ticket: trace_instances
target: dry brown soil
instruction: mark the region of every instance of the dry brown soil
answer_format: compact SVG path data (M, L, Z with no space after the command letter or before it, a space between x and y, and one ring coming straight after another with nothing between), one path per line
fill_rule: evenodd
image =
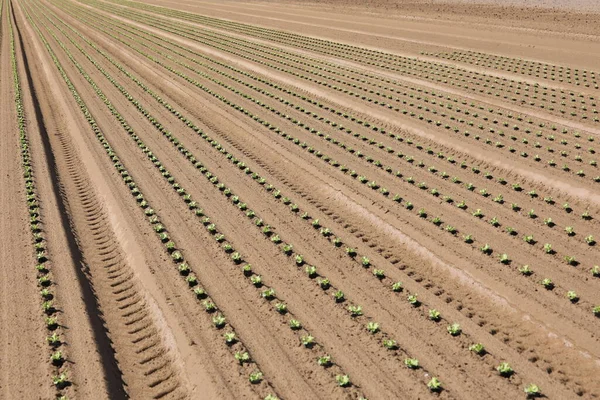
M550 399L600 398L600 227L600 88L600 24L596 1L491 2L481 1L340 1L86 0L1 0L0 107L0 227L4 235L0 248L0 398L5 399L433 399L519 399L538 394ZM472 345L481 343L485 349L478 355ZM49 341L53 334L61 338L53 347Z

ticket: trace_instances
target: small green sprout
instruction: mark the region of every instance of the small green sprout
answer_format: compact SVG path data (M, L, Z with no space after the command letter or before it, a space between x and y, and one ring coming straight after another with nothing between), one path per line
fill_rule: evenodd
M363 314L362 311L362 307L357 305L349 305L348 307L349 313L350 311L351 316L355 317L360 316Z
M529 265L524 265L523 267L519 268L519 272L524 275L527 276L531 275L534 272L530 269Z
M314 337L310 335L304 335L301 337L301 341L304 346L308 348L310 348L314 345L315 341Z
M404 361L405 364L408 368L413 369L417 369L419 366L419 362L417 359L413 358L406 358Z
M432 377L432 379L427 383L427 387L433 392L438 392L442 390L442 384L438 379L437 377Z
M332 365L331 358L331 356L329 355L326 355L319 357L317 361L320 366L327 367L331 365Z
M441 316L440 312L435 309L430 309L428 313L429 315L429 319L433 321L437 322L441 320Z
M235 333L233 332L228 332L224 334L224 336L226 344L231 345L237 342L237 338Z
M547 290L551 290L554 288L554 284L551 279L547 278L544 278L541 283Z
M462 330L459 324L457 323L455 323L447 327L448 332L453 336L457 336L461 334Z
M301 324L298 320L292 319L289 321L289 325L292 330L297 330L301 329L302 325Z
M261 382L263 378L263 373L259 371L257 371L250 374L249 379L250 383L255 384L257 384Z
M531 383L524 388L524 392L526 393L528 399L529 398L534 398L539 397L542 395L540 390L538 386L532 383Z
M420 303L417 297L417 296L416 292L415 294L409 294L407 297L408 302L414 306L417 307Z
M469 350L473 352L478 355L483 355L487 352L486 351L484 347L481 343L476 343L469 346Z
M249 362L250 360L250 356L248 352L243 352L239 351L234 354L235 359L239 362L240 366L241 365L245 362Z
M340 387L345 387L350 386L351 383L348 375L337 375L336 377L336 381Z
M344 293L340 290L339 290L335 292L333 296L336 302L342 302L345 300L345 296Z
M498 368L496 368L500 375L504 377L510 377L514 372L514 371L511 366L507 363L506 362L502 362L501 364L496 367Z
M374 334L378 332L379 330L380 325L378 323L374 322L369 322L367 325L367 329L370 333Z

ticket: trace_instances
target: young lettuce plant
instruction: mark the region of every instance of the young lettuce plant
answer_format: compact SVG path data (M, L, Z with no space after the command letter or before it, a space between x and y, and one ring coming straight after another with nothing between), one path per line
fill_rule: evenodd
M294 319L292 319L289 321L289 325L292 330L297 330L301 329L302 325L301 324L298 320Z
M542 280L541 283L547 290L551 290L554 288L554 284L551 279L547 278L546 278Z
M309 335L304 335L301 337L301 341L304 346L308 348L312 348L313 347L315 343L315 339L313 336Z
M63 355L61 351L56 351L52 353L50 357L51 363L56 366L59 366L63 364L65 360Z
M348 309L352 317L355 317L360 316L363 314L362 311L362 307L357 305L350 305L349 304Z
M417 359L413 358L406 358L404 361L405 364L408 368L413 369L418 369L419 367L419 362Z
M415 294L409 294L407 298L409 303L416 307L420 305L420 303L417 297L417 296L416 292Z
M577 303L579 301L579 297L576 293L575 291L568 291L566 295L569 300L573 303Z
M374 322L369 322L367 325L367 329L370 333L374 334L378 332L379 330L380 325L378 323Z
M232 345L237 342L237 338L235 333L233 332L228 332L224 334L225 341L227 345ZM237 360L237 357L236 358Z
M428 313L429 315L429 319L433 321L438 322L441 320L441 316L440 312L434 309L430 309Z
M250 383L255 384L257 384L261 382L263 378L263 373L259 371L255 371L249 375L249 379Z
M235 359L239 362L240 366L241 365L246 362L246 363L250 362L250 356L248 352L243 352L239 351L234 354Z
M320 357L319 357L317 361L319 365L326 368L332 365L331 356L329 355L324 355Z
M484 355L486 352L485 348L484 347L481 343L476 343L469 346L469 350L480 356Z
M457 323L455 323L447 327L448 332L453 336L457 336L461 334L462 330L459 324Z
M496 367L498 368L496 368L500 375L504 377L510 377L514 372L514 371L511 366L507 363L506 362L502 362L501 364Z
M538 386L532 383L528 384L524 389L525 394L526 393L527 398L535 398L543 396Z
M336 377L336 381L340 387L347 387L351 385L350 379L348 375L337 375Z
M529 265L524 265L523 267L519 268L519 272L524 275L527 276L528 276L534 273L533 272L530 268Z
M437 377L432 377L432 379L427 383L427 387L433 392L440 392L442 389L442 384L438 379Z

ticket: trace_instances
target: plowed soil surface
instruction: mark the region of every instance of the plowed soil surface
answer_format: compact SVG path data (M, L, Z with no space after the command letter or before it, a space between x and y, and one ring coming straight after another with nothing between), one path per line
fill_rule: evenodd
M0 399L510 399L543 397L554 399L600 398L600 166L600 33L595 2L451 2L261 1L1 0L0 93L1 214L0 333Z

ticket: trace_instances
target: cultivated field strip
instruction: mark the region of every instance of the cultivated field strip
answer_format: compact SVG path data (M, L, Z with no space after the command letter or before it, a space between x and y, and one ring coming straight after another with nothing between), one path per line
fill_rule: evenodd
M348 90L323 80L317 80L288 69L282 69L287 73L306 78L311 81L344 93L350 97L359 97L367 104L375 104L392 109L397 113L408 115L424 124L446 133L454 132L455 138L468 137L473 144L480 148L485 142L485 147L499 149L515 159L528 164L531 169L541 165L548 165L558 172L583 181L600 182L600 176L596 175L597 161L593 159L587 160L590 170L583 169L584 158L581 153L588 142L595 140L593 135L583 133L584 139L580 139L582 134L579 130L571 133L576 139L575 148L576 154L550 146L546 146L547 158L539 155L532 156L531 152L541 150L542 144L538 141L545 138L549 145L557 141L554 133L560 131L564 135L568 133L569 129L552 124L546 120L537 122L527 116L519 115L515 116L509 111L498 109L494 115L494 109L464 99L460 100L461 105L469 106L471 110L464 110L466 115L480 119L480 122L491 121L475 126L477 121L468 120L461 117L461 108L458 107L447 116L446 111L430 107L430 98L421 96L422 88L415 89L413 93L409 93L404 100L396 98L396 101L413 108L413 111L393 107L385 102L352 91L354 84L350 85ZM482 138L478 133L474 134L467 130L461 132L458 126L451 127L456 121L468 127L475 127L481 132L488 132L487 124L490 124L489 131L494 135L490 138ZM508 136L512 142L505 143L506 133L501 129L505 127L527 135L520 140L513 134ZM575 160L576 164L566 164L562 158L555 157L567 157ZM569 141L564 138L560 140L562 146L568 145ZM586 150L591 154L595 154L596 150L591 147ZM419 100L424 100L424 104L414 103L415 98ZM543 128L534 133L533 126ZM451 97L440 92L437 96ZM499 119L506 115L507 120L503 122ZM431 104L437 104L436 99L431 99ZM518 121L527 121L524 127ZM459 99L454 97L454 103L459 103ZM451 110L455 107L451 104L447 104ZM492 113L485 116L486 109ZM183 37L191 37L184 33ZM275 70L283 70L276 66ZM452 115L455 111L460 114ZM429 117L422 112L429 113ZM265 63L259 60L260 65ZM157 25L155 20L152 25ZM254 62L256 57L251 57ZM221 45L219 49L225 49ZM387 99L387 94L383 99ZM593 182L591 187L595 187Z
M8 23L10 46L10 54L13 78L14 102L16 113L21 153L21 161L23 182L27 196L26 203L30 218L30 229L32 236L30 240L32 246L31 251L35 254L36 262L35 268L37 272L35 277L40 287L40 303L44 318L47 335L46 341L50 347L50 351L43 351L52 367L52 382L56 389L56 397L64 396L68 387L71 383L64 365L68 355L65 337L64 327L59 319L60 303L56 295L56 283L52 274L52 263L47 247L47 243L44 231L48 228L42 220L40 209L42 202L36 186L36 177L33 170L24 107L22 96L22 87L17 65L17 56L13 26L13 17L9 7L4 15L4 1L0 7L0 21L4 22L5 14ZM40 342L44 339L40 337Z
M241 262L239 253L235 252L231 255L233 256L233 260L236 261L237 259L237 264ZM320 346L316 345L312 346L313 345L308 346L311 343L306 343L308 344L306 345L312 349L314 347L315 350L318 350ZM215 227L210 225L211 224L205 224L209 230L210 231L214 231ZM274 296L266 296L268 301L269 300L276 300L278 299ZM196 203L188 197L187 196L187 201L188 203L192 203ZM195 214L199 217L203 216L201 211ZM189 209L194 209L197 207L192 207ZM335 371L335 368L333 368L332 371ZM224 246L228 245L226 242ZM206 220L206 217L202 218ZM228 253L231 251L227 251ZM184 270L182 270L183 274ZM157 167L158 169L158 164ZM166 176L165 179L167 178ZM264 290L263 293L265 292Z
M598 82L599 73L594 71L583 70L523 59L519 59L479 52L467 51L455 51L451 53L421 53L444 59L451 60L498 70L511 72L556 82L573 84L577 86L581 85L587 88L599 89Z
M484 214L480 211L478 211L474 217L476 218L474 219L480 219L483 215ZM493 228L494 224L497 226L501 225L498 223L494 223L494 220L497 220L497 218L492 218L492 226ZM487 249L487 247L485 253L490 254L491 254L491 249ZM526 261L521 265L529 265L532 263L529 263ZM486 247L485 244L482 243L481 246L483 247L481 248ZM365 177L364 179L363 177L365 184L367 180L368 181ZM454 227L457 225L451 224L450 225L450 226ZM434 217L434 223L436 223L437 222ZM484 224L484 226L487 226L487 224ZM516 207L513 207L513 211L515 208ZM479 210L481 209L476 209L476 211ZM454 232L449 232L452 233L456 233ZM380 168L384 168L382 167L380 166ZM509 237L512 235L508 235ZM572 256L568 256L566 257L570 257ZM416 208L418 207L413 207ZM513 234L514 236L514 231ZM325 158L327 158L326 156ZM423 214L422 212L421 214ZM503 254L502 252L501 254ZM314 129L313 130L314 132ZM531 215L530 216L531 218ZM439 223L438 224L439 226ZM569 259L570 261L570 258ZM588 273L589 275L589 272Z
M215 398L260 398L265 400L311 398L383 399L401 397L464 399L507 397L594 398L600 395L600 385L592 378L598 370L599 250L596 241L600 203L597 191L595 75L474 52L438 52L448 59L405 57L359 46L130 1L19 0L9 2L22 43L23 58L42 50L28 75L33 102L43 104L31 132L40 130L59 193L60 205L81 265L74 278L95 295L86 307L103 325L95 333L110 339L102 398L196 398L204 388ZM59 394L81 397L89 386L83 370L87 363L76 342L65 350L76 365L53 367ZM547 68L578 90L564 90L542 68ZM66 98L49 107L53 92L64 93ZM527 70L542 76L514 79ZM134 235L133 246L122 234ZM41 278L52 272L42 266Z
M103 210L85 176L79 167L80 163L72 144L64 132L51 138L52 150L61 161L58 165L59 174L70 177L64 181L63 189L70 199L69 207L72 227L77 233L79 244L83 253L86 266L85 273L87 277L91 281L107 326L125 382L129 386L128 391L155 398L176 398L182 395L178 390L177 372L173 368L169 353L163 343L143 294L139 292L136 281L110 228ZM139 377L143 377L144 382L140 385Z
M192 22L223 29L242 32L246 35L258 38L265 38L271 41L295 46L324 54L357 61L363 64L418 77L458 87L477 92L484 93L489 89L495 92L487 94L525 106L537 106L543 109L559 115L566 115L596 122L600 121L597 110L591 112L591 117L585 109L581 114L577 114L578 104L570 105L567 109L566 104L560 104L563 108L555 110L556 100L549 100L544 97L535 101L520 99L512 94L520 95L519 90L531 90L535 93L542 91L561 91L560 89L547 88L543 86L539 89L527 82L520 82L510 79L473 71L451 65L419 60L415 58L397 56L392 54L331 41L229 21L204 16L155 6L128 1L111 1L114 3ZM594 96L562 90L563 100L567 100L566 94L571 103L579 103L585 107L586 101L596 102ZM422 74L414 73L415 67L422 67L426 71ZM467 87L471 85L485 88Z
M182 154L186 154L187 149L180 147L182 146L178 145L179 149L184 153ZM207 180L209 176L210 178L210 174L206 174L207 176ZM333 291L335 291L333 287L330 289ZM148 116L148 118L151 118L151 116ZM237 196L233 196L234 199ZM168 134L167 132L166 134Z

